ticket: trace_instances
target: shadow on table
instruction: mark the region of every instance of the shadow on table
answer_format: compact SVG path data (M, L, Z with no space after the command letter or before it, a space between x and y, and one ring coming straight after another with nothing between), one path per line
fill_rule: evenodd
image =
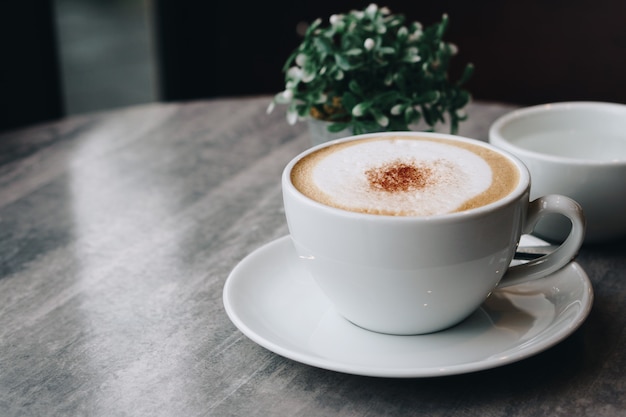
M602 395L601 388L592 386L598 375L602 370L603 362L613 348L598 314L592 313L587 323L562 343L538 355L513 364L489 370L462 375L415 379L396 379L363 377L341 374L312 368L308 371L302 372L300 380L293 383L303 386L323 385L332 386L333 390L324 391L317 399L318 407L331 408L338 412L346 406L359 407L354 416L367 409L368 415L395 415L410 409L417 413L437 410L449 413L459 413L463 410L485 411L492 407L500 409L503 404L516 407L517 411L506 415L527 415L530 409L555 404L554 397L562 397L561 402L569 403L568 396L573 392L585 390L590 395Z

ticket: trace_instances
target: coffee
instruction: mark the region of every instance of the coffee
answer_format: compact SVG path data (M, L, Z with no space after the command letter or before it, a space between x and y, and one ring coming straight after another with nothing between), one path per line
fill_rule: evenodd
M428 216L461 211L483 206L501 199L510 193L519 183L519 171L507 157L478 144L440 138L407 136L393 136L370 137L358 140L338 143L318 150L306 156L296 163L291 172L291 182L301 193L322 204L354 212L400 216Z

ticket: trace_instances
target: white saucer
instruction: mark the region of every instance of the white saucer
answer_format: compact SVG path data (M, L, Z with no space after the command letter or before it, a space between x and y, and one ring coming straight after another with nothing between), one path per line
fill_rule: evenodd
M495 291L479 310L461 324L442 332L416 336L397 336L374 333L357 327L338 315L310 277L299 265L289 235L257 249L238 264L227 279L223 295L226 312L234 324L250 339L273 352L296 361L325 369L360 375L388 377L427 377L464 373L491 368L514 362L538 353L560 342L580 326L590 311L593 300L592 286L586 274L580 266L573 262L553 275L536 281ZM522 244L542 244L540 240L531 236L523 236Z

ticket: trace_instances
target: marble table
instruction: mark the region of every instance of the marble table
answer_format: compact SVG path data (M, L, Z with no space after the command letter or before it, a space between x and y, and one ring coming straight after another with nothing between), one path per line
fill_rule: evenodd
M626 416L626 241L583 247L577 260L592 282L595 293L593 309L584 324L562 342L529 358L504 366L464 374L429 378L383 378L348 374L312 367L280 356L252 342L232 324L225 312L221 294L227 277L240 260L260 246L287 234L279 177L286 162L309 145L305 125L288 126L281 111L266 115L267 96L167 104L152 104L80 116L0 134L0 416L493 416ZM471 119L462 125L460 134L486 140L488 125L512 107L496 103L474 103L467 109Z

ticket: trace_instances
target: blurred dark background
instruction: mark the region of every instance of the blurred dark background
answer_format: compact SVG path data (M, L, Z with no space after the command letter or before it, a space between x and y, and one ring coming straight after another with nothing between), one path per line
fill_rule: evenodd
M290 0L244 1L138 0L3 0L0 5L0 130L84 112L157 101L191 100L225 96L272 94L283 89L282 65L300 40L297 29L319 17L326 19L332 14L366 7L371 1ZM439 0L435 2L389 0L378 4L427 25L440 20L443 13L450 15L450 26L446 39L457 44L460 52L453 62L452 77L457 76L465 62L473 62L477 69L468 86L475 99L507 102L524 105L570 100L594 100L626 103L626 0L534 0L516 1L476 0Z

